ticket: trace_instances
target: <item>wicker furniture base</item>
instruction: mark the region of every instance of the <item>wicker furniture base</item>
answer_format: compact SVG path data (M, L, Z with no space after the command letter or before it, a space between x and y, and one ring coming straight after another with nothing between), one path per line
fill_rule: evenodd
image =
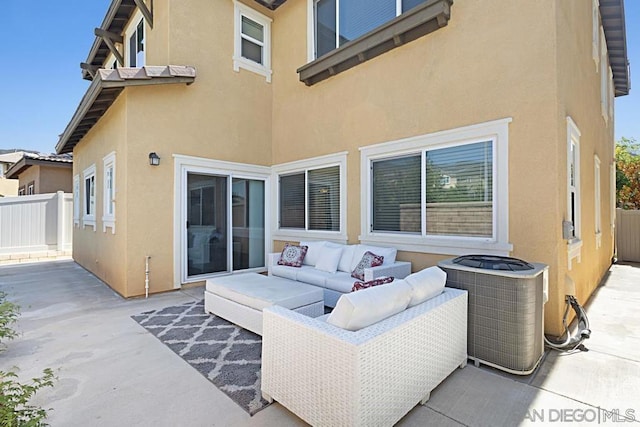
M419 403L426 403L432 390L458 367L465 367L467 359L467 292L455 289L446 289L442 294L368 327L353 332L338 328L321 320L310 318L277 306L265 308L262 356L262 390L264 399L277 401L305 421L315 426L378 426L392 426Z
M323 289L286 279L266 276L255 273L248 273L206 280L205 301L205 311L214 314L255 333L262 335L263 326L262 309L274 305L278 305L294 311L306 316L317 317L324 314Z

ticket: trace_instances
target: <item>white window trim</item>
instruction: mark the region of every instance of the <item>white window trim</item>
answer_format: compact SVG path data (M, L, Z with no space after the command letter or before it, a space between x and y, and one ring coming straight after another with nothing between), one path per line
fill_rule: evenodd
M581 262L581 250L583 243L581 239L581 199L580 194L581 190L580 175L580 142L581 132L571 117L567 116L567 210L567 220L570 220L571 202L571 172L571 148L572 142L575 146L575 153L576 161L574 175L575 173L575 218L574 231L575 237L568 240L568 269L572 270L572 263L573 259L577 259L578 264Z
M247 70L264 76L267 82L271 82L272 75L271 62L271 25L272 19L235 0L234 1L234 43L233 70L237 72L242 68ZM263 65L243 57L241 47L242 15L263 26L264 30L263 53Z
M610 166L610 227L611 235L614 236L616 223L616 171L615 160L613 160Z
M384 143L360 148L361 154L361 228L360 241L365 244L373 244L392 245L400 250L423 253L454 255L461 255L479 251L486 254L508 256L513 249L513 245L509 243L508 156L509 135L508 127L513 118L505 118L497 120ZM370 170L372 161L407 154L419 152L426 149L436 149L468 143L483 141L493 141L493 174L494 178L493 193L493 236L489 238L450 236L409 235L401 233L377 232L371 230L370 226L372 215L372 187Z
M272 202L267 195L270 187L271 171L269 167L240 163L221 161L178 154L174 154L174 228L173 232L174 252L174 274L173 279L174 289L180 289L182 284L203 281L207 276L219 276L221 273L213 273L209 275L202 275L188 278L186 270L187 266L186 251L182 250L187 246L183 226L187 220L187 211L186 198L184 194L186 187L187 173L191 172L226 176L230 177L229 190L231 195L231 183L234 178L264 180L265 184L265 264L267 261L266 256L272 249L271 229L267 225L271 223L270 215ZM233 272L224 272L225 275L234 274ZM242 270L240 274L248 272L246 270ZM265 271L259 268L254 271ZM230 240L233 233L229 233ZM229 206L230 211L233 206Z
M74 226L80 226L80 213L81 209L80 198L80 178L79 174L75 174L73 178L73 216Z
M115 234L115 212L116 208L115 204L116 190L116 153L113 151L103 158L103 214L102 218L103 226L103 232L106 232L107 227L111 228L112 234ZM112 183L111 183L113 191L113 200L109 200L107 173L107 171L110 167L114 170L111 177ZM109 215L108 210L110 204L113 204L113 213Z
M600 21L599 0L592 0L592 55L595 65L596 73L598 72L600 59Z
M148 29L142 13L138 8L132 17L129 21L125 29L125 36L123 42L124 62L126 67L131 67L130 62L130 43L129 41L132 35L136 32L138 24L142 21L144 22L144 32L145 30L144 39L143 60L144 64L141 66L139 64L135 64L137 68L141 68L143 66L147 65L147 49Z
M275 201L272 207L272 228L274 231L273 240L304 240L308 239L329 240L341 243L345 243L349 240L346 232L347 224L347 187L346 183L347 175L347 151L329 155L301 160L272 166L272 180L271 198ZM283 229L279 228L279 208L280 204L279 197L279 176L298 172L302 172L314 169L320 169L335 166L339 166L340 170L340 222L339 231L323 231L313 230Z
M601 113L606 123L608 123L609 107L608 108L609 96L609 85L608 81L609 73L609 68L607 54L607 49L606 40L603 28L600 26L600 48L601 52L600 65L601 93Z
M594 189L595 211L595 231L596 249L599 249L602 245L602 222L601 218L602 212L601 184L601 162L598 156L594 154Z
M97 180L95 179L96 173L96 169L95 164L93 164L83 171L82 190L84 195L82 209L82 227L92 226L94 231L96 230L96 221L95 212L97 208ZM86 180L92 176L94 177L94 210L93 214L86 214L85 207L86 200L89 196L86 192Z

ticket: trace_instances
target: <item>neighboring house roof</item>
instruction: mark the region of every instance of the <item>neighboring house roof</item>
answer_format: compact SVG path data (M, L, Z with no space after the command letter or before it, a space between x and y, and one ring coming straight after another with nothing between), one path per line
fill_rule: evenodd
M139 68L102 69L98 70L90 86L85 94L56 146L56 153L67 153L72 152L73 148L105 113L125 87L161 84L183 83L190 84L195 80L196 74L195 68L190 66L146 66Z
M19 175L31 166L37 165L41 165L72 168L73 158L71 154L64 154L60 155L52 154L46 154L25 152L20 160L13 164L7 171L6 176L10 179L18 179Z
M630 81L629 64L627 54L624 4L624 0L600 0L600 10L601 18L607 44L609 59L613 75L615 90L615 96L620 96L627 95L630 90Z
M2 154L0 154L0 162L3 163L9 163L11 164L16 162L20 160L25 152L21 151L15 151L17 152L13 152Z

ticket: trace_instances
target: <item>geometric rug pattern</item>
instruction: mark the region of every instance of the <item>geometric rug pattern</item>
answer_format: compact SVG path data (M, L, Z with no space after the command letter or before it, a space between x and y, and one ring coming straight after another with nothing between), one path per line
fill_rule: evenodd
M132 318L220 389L247 412L252 415L270 404L261 397L261 337L237 326L219 317L204 312L204 300L147 312L132 316Z

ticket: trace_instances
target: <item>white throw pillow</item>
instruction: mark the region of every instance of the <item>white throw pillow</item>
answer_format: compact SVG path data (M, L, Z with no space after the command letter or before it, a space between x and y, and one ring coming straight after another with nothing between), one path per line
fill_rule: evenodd
M341 295L333 311L327 319L328 323L347 330L355 331L378 322L404 310L408 305L411 298L411 286L402 280L398 280L388 284L377 286L351 293Z
M352 261L354 254L355 249L355 245L345 245L343 249L341 258L338 266L338 270L349 273L355 268L351 268ZM360 262L361 255L357 262Z
M404 280L412 287L412 296L408 307L412 307L438 295L444 290L447 276L445 272L438 267L433 266L409 275Z
M390 265L395 263L397 253L397 249L395 248L379 247L360 244L356 245L351 263L352 268L348 271L352 271L355 268L362 258L362 257L367 251L371 252L376 255L384 257L383 261L383 265Z
M325 245L323 249L315 266L315 269L325 271L331 273L335 273L338 267L342 255L343 247L334 247Z
M300 246L307 246L308 248L307 253L303 261L303 265L307 265L314 266L316 265L319 257L324 247L327 242L325 241L306 241L304 242L300 242Z

